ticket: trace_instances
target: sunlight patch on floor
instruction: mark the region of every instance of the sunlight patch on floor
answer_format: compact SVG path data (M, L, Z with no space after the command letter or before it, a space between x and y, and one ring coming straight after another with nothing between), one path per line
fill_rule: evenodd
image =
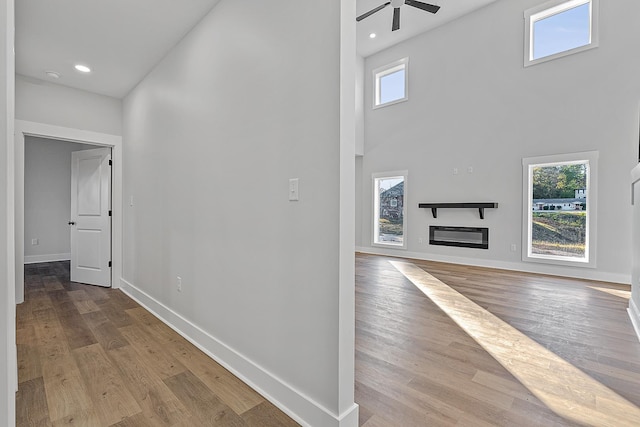
M603 287L592 286L588 286L589 288L612 295L618 297L629 299L631 298L631 291L627 291L618 289L607 288Z
M586 425L619 427L640 425L640 408L619 395L497 317L412 263L390 261L392 265L428 297L471 337L537 397L553 411L564 418Z

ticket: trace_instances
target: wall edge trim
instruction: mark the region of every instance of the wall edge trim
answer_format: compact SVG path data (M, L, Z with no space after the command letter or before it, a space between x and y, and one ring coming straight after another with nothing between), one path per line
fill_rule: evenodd
M341 414L334 414L317 402L235 350L230 347L164 304L123 278L120 278L120 290L137 302L168 326L236 376L292 418L303 426L348 427L353 418L353 413L358 414L358 405L354 404L351 408Z
M629 307L627 311L630 317L631 322L638 338L640 341L640 310L636 304L633 299L630 299Z
M66 261L71 260L71 253L64 253L60 254L55 254L33 255L24 257L24 264L29 264L49 262Z
M629 285L631 282L631 274L624 274L598 271L590 268L581 268L546 265L538 263L532 263L501 261L436 254L431 254L407 251L390 250L382 248L381 249L369 247L356 247L356 252L368 254L412 259L456 264L480 267L501 269L505 270L564 277L579 279L609 282Z

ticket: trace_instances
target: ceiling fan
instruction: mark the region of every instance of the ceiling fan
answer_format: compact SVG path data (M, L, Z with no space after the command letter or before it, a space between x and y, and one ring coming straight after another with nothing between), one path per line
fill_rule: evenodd
M440 8L440 6L430 4L415 0L391 0L357 17L356 20L358 22L381 10L390 5L394 7L392 26L392 31L397 31L400 27L400 7L404 4L429 12L435 14Z

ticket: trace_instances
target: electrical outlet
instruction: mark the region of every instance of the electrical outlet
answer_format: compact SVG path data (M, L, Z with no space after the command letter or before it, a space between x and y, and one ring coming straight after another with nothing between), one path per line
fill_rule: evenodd
M473 168L472 166L468 166L467 171L469 173L473 173Z
M39 245L39 239L35 238L36 239L32 239L31 244L35 246L35 245Z
M178 276L177 279L177 283L176 281L177 287L177 291L180 292L182 291L182 281L181 277Z
M423 239L421 236L419 239L419 244L423 244Z
M453 175L457 175L459 172L458 168L453 168Z
M510 248L512 252L516 252L517 250L517 245L514 243L513 245L512 243Z

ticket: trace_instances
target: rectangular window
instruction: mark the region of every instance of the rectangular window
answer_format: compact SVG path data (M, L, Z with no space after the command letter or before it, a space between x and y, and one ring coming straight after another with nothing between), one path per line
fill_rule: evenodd
M408 64L408 57L376 69L373 71L374 81L374 108L385 106L408 100L408 72L407 68Z
M373 191L374 207L373 230L373 245L389 246L401 248L406 248L406 215L405 204L406 200L405 195L406 193L407 171L378 174L373 174Z
M597 20L598 0L555 0L525 11L525 66L531 65L586 50L597 46Z
M549 156L523 159L524 208L523 227L523 260L528 261L567 265L580 265L595 268L596 207L597 203L596 176L598 152L587 152L573 154Z

